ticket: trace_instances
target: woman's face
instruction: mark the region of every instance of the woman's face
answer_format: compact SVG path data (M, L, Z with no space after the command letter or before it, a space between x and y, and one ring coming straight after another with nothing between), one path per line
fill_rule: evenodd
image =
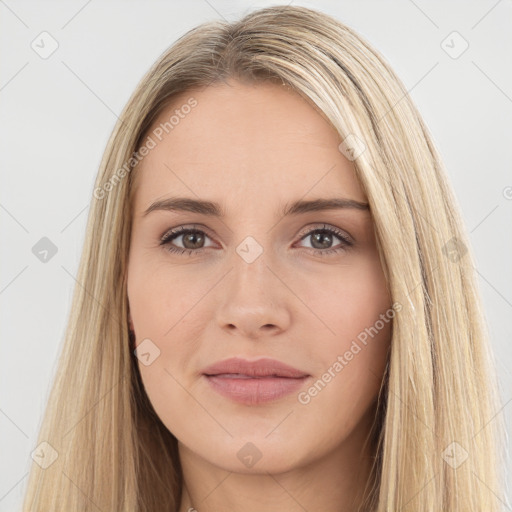
M285 471L327 455L347 451L368 433L390 343L391 303L378 254L370 210L360 207L321 208L320 200L367 202L356 177L353 164L338 148L341 139L319 113L297 94L275 84L245 85L235 81L181 94L155 121L147 139L148 152L139 165L128 271L130 323L135 331L138 362L145 390L158 416L179 441L180 449L228 471ZM232 358L254 361L269 357L298 370L295 378L266 363L253 370L240 366L206 370L210 365Z

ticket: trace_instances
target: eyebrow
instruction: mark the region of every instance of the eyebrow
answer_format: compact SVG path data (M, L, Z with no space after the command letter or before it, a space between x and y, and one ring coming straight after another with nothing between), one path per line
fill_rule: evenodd
M313 212L336 209L353 209L363 211L369 211L369 204L351 199L339 198L323 198L311 200L300 200L290 203L286 203L279 212L281 216L290 216ZM153 202L144 212L143 216L147 216L150 212L158 210L171 211L182 211L196 213L203 215L224 218L226 215L224 210L220 204L215 202L182 197L173 197Z

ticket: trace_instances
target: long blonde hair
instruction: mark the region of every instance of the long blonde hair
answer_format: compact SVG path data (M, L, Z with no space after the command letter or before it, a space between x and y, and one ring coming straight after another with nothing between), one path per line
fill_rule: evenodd
M375 511L427 512L498 511L502 483L498 448L502 442L497 385L468 239L456 200L447 181L442 163L428 130L403 85L383 58L351 28L322 13L304 7L276 6L255 11L235 22L211 21L189 31L164 52L143 78L122 113L105 150L95 185L71 311L58 368L37 442L48 463L33 462L23 508L25 512L88 511L178 511L181 497L182 477L175 436L167 430L153 410L143 388L130 341L126 279L132 213L133 185L141 146L154 120L177 94L232 78L255 83L268 80L283 84L305 97L332 125L344 142L357 141L360 154L352 161L370 204L380 256L393 301L402 304L393 321L391 351L380 398L383 415L378 428L375 467L377 478L370 505Z

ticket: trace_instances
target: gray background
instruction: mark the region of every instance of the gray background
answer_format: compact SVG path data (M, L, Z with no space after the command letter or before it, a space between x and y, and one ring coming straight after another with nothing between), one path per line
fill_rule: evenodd
M0 278L1 329L0 388L0 511L19 510L27 478L29 464L66 325L95 175L108 137L120 112L144 72L180 35L201 22L222 17L231 21L249 10L281 2L201 0L183 2L133 1L28 2L0 0L0 106L2 119L0 136L1 152L0 220L2 232ZM511 167L512 145L512 0L460 2L414 0L378 1L330 1L304 2L297 0L292 3L317 8L349 24L381 52L401 78L423 116L444 159L471 238L500 380L503 408L495 416L506 419L510 436L512 421L512 333L510 323L512 308L512 176ZM59 43L56 51L44 60L30 45L40 44L42 31L46 31ZM31 250L42 237L50 238L58 252L43 263ZM448 43L456 53L463 41L446 37L456 30L470 46L457 59L445 52Z

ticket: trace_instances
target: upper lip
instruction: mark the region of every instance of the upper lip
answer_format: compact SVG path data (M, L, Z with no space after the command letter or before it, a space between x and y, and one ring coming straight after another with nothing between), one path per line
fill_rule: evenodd
M307 373L274 359L266 358L262 358L254 361L250 361L235 357L215 363L203 369L202 373L209 376L213 375L228 374L238 374L253 377L266 377L270 376L292 378L300 378L308 376Z

